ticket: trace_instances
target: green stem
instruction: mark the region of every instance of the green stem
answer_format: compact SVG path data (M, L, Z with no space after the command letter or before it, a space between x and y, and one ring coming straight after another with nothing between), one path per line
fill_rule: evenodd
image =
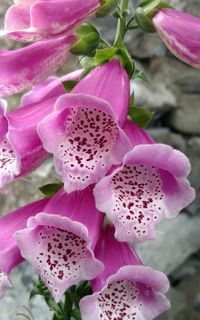
M121 17L118 18L118 23L116 33L114 44L114 46L119 47L123 47L123 41L126 31L126 17L123 17L123 13L128 9L129 1L130 0L121 0L120 5L120 13Z
M63 315L63 320L70 320L71 316L72 309L73 305L73 301L72 301L69 293L67 292L66 291L65 296L64 308Z

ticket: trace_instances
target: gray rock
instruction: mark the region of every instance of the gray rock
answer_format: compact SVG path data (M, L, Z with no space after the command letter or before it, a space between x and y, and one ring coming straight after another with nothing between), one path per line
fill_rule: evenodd
M187 145L186 147L186 142L182 135L172 132L166 127L162 127L164 128L151 128L147 130L148 134L158 143L162 143L167 144L173 147L174 148L179 150L185 153L186 151Z
M179 98L178 99L178 108L172 112L170 114L168 121L170 126L174 129L182 133L186 134L195 135L199 135L200 133L200 103L199 96L197 95L191 94L193 95L185 94L180 94Z
M154 240L145 242L136 246L137 251L144 264L154 267L154 268L164 272L168 275L185 261L188 257L199 249L200 245L200 239L199 235L200 225L200 215L193 218L188 217L186 214L180 214L177 218L170 220L165 221L157 227L157 238Z
M200 94L200 77L199 70L193 69L191 67L191 69L183 73L181 73L175 81L174 83L178 85L180 89L180 91L184 93L195 94Z

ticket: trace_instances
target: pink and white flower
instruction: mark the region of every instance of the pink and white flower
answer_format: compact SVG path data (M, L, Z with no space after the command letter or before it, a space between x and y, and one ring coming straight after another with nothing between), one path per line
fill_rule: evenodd
M78 190L82 190L88 186L97 182L106 174L113 165L120 164L124 156L131 147L131 143L121 128L126 119L129 105L129 82L128 77L125 71L121 66L118 60L114 60L104 65L97 68L77 84L72 93L61 96L57 101L53 113L42 120L38 127L38 132L45 149L54 155L56 171L62 176L65 186L65 190L69 193Z
M172 53L181 60L191 65L196 68L200 69L200 19L184 12L173 10L175 9L164 8L166 9L159 10L153 17L152 21L157 31L161 38Z
M7 289L12 286L9 277L10 272L18 265L24 260L22 256L15 240L13 236L14 236L15 232L25 227L28 219L32 216L43 210L49 199L43 199L30 204L16 210L10 213L5 216L0 218L0 298L4 295Z
M179 151L167 145L153 143L153 141L143 130L138 128L132 121L126 123L125 130L134 145L133 149L126 154L123 160L123 164L101 180L96 186L94 190L94 194L96 199L96 205L99 210L105 213L115 226L116 231L115 236L120 241L133 241L137 243L150 239L154 239L156 235L155 230L155 225L165 219L174 217L186 206L194 200L195 192L187 179L190 169L190 165L189 161L185 155Z
M62 190L57 193L48 203L42 212L33 217L28 220L27 228L16 233L15 237L20 248L22 256L31 263L36 272L38 272L42 280L46 285L56 301L60 300L62 296L69 287L80 282L82 280L90 280L95 278L103 269L103 265L94 255L94 250L99 239L104 216L96 209L92 191L89 189L82 192L76 193L72 193L68 195Z
M165 275L148 267L143 266L136 254L127 244L118 242L115 238L112 229L108 227L104 238L101 244L98 248L97 253L98 258L104 263L105 267L104 271L92 282L92 286L94 293L90 296L84 297L80 302L81 315L83 320L97 320L136 319L151 320L156 318L160 314L169 308L170 304L165 295L169 287L169 283Z
M44 80L50 76L51 74L59 69L69 56L69 49L73 44L76 39L75 35L64 36L64 37L48 41L43 41L27 46L27 47L10 51L1 50L0 53L0 97L11 95L22 91L27 88Z
M100 5L100 0L48 0L44 1L34 0L26 1L28 0L21 0L19 1L13 1L16 3L10 7L5 16L4 33L11 38L20 42L29 42L52 39L56 37L60 37L68 33L79 24L86 20L97 10Z

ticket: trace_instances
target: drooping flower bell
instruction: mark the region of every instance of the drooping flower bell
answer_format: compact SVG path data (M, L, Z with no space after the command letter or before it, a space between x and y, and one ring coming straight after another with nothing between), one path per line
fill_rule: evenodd
M43 212L28 220L27 228L16 233L15 237L20 248L22 256L31 263L36 272L38 272L42 280L46 285L56 301L59 301L66 290L71 286L77 284L82 280L90 280L95 278L103 269L103 264L94 257L94 250L99 239L103 220L103 215L96 209L92 190L88 189L78 193L65 194L64 190L59 191L48 203Z
M100 4L100 0L48 0L44 1L34 0L20 0L15 2L15 4L10 7L5 16L4 33L11 38L20 42L29 42L52 39L56 37L60 37L70 32L76 26L89 18L89 16L97 10Z
M83 320L120 320L135 319L151 320L155 318L160 314L169 308L170 304L165 295L169 287L169 283L166 276L162 273L154 270L148 267L143 266L136 254L126 243L120 243L115 239L113 230L108 226L106 232L101 244L97 250L97 257L104 263L105 267L104 271L92 282L93 294L85 297L80 302L81 315Z
M0 97L7 96L20 92L27 88L48 78L51 74L59 69L61 65L65 62L69 55L69 50L72 45L76 39L75 35L64 36L64 37L48 41L42 41L28 46L24 48L18 49L11 51L0 50Z
M24 260L21 254L14 237L15 232L21 229L25 228L28 218L38 213L43 211L43 209L47 203L49 199L43 199L30 204L16 210L10 213L5 216L0 218L0 297L2 297L7 289L12 286L9 277L10 272L18 265Z
M28 174L34 170L46 159L48 155L42 144L37 132L37 125L42 119L53 111L53 108L57 98L66 92L61 82L61 81L78 80L81 72L79 70L68 74L60 78L50 78L39 84L31 91L24 95L22 99L22 103L23 107L20 107L10 112L6 112L6 103L4 100L0 100L0 189L15 179Z
M109 170L112 166L121 163L124 156L131 147L131 143L121 128L126 119L129 105L130 90L128 76L117 59L95 69L87 76L73 89L71 94L61 96L56 102L54 112L42 120L38 127L38 132L45 149L54 155L56 171L62 176L65 186L65 190L69 193L76 190L82 190L88 186L99 181Z
M157 144L141 129L135 125L132 121L128 121L124 128L125 131L133 143L133 149L127 153L123 160L123 164L112 172L111 174L101 179L94 189L94 193L96 200L96 205L99 210L105 213L115 226L116 231L115 236L120 241L133 241L136 243L155 238L155 225L164 219L174 217L186 206L194 200L195 192L187 179L190 169L190 163L186 156L182 153L165 144Z
M200 19L184 12L174 10L169 8L167 8L157 11L152 20L153 24L161 38L169 49L174 55L180 59L196 68L200 69Z

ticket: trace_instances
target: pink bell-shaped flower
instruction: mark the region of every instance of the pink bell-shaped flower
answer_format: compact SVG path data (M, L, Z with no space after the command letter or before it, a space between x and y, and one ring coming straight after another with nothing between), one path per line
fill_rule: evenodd
M120 241L133 241L137 243L150 239L154 239L156 235L155 230L155 225L164 219L175 217L182 209L193 201L195 196L195 192L187 179L190 169L190 163L186 156L182 153L165 144L156 144L144 131L138 127L131 121L127 121L124 129L133 144L133 149L126 154L123 160L123 164L114 170L108 175L101 179L94 189L94 193L96 200L96 205L99 210L105 213L115 226L116 231L115 236Z
M2 33L19 42L29 42L45 40L63 36L72 31L76 26L89 18L98 8L100 4L100 0L45 0L47 1L33 0L30 1L24 0L15 1L15 4L10 7L5 16L4 30Z
M20 92L27 88L44 80L50 76L51 74L59 69L69 56L69 50L72 45L77 38L73 35L69 35L56 39L48 41L43 41L36 43L30 45L24 48L18 49L11 51L0 50L0 97L7 96Z
M196 68L200 69L200 19L189 14L179 11L174 10L169 8L164 8L166 9L159 10L153 17L152 21L159 35L169 49L174 55L188 64Z
M92 282L93 295L84 297L80 302L81 315L83 320L122 320L135 319L151 320L155 318L160 314L169 308L170 304L165 295L169 287L169 283L166 276L162 273L154 270L148 267L143 266L136 254L126 243L120 243L115 239L113 231L111 227L107 227L104 238L98 247L96 255L103 263L105 267L104 271Z
M15 179L30 173L38 167L47 158L48 154L44 149L37 132L37 125L42 119L53 111L54 104L59 96L66 93L61 81L74 80L78 80L81 72L79 70L68 74L60 78L50 78L34 87L33 90L23 96L22 101L23 108L22 106L10 112L6 112L6 103L4 100L0 100L0 189Z
M46 285L56 301L59 301L67 289L71 286L77 284L82 280L90 280L95 278L103 269L103 265L94 255L94 250L99 239L103 221L103 215L96 209L92 190L88 189L78 193L65 194L64 190L60 190L48 203L41 213L28 220L27 228L16 233L15 237L23 257L30 262L36 272L38 272L42 280Z
M13 268L14 268L24 260L21 254L14 237L15 232L21 229L25 228L28 218L42 211L49 199L43 199L27 205L12 212L3 217L0 218L0 298L4 295L7 288L11 287L11 283L9 277L9 275Z
M109 171L112 165L116 165L121 163L124 156L131 148L131 143L121 127L124 123L126 119L129 105L129 83L128 76L118 60L114 60L93 70L89 75L79 82L70 94L63 95L57 100L53 113L42 120L38 126L38 132L45 149L54 155L55 165L57 172L62 176L65 186L65 190L69 193L78 190L82 190L88 186L97 182Z

